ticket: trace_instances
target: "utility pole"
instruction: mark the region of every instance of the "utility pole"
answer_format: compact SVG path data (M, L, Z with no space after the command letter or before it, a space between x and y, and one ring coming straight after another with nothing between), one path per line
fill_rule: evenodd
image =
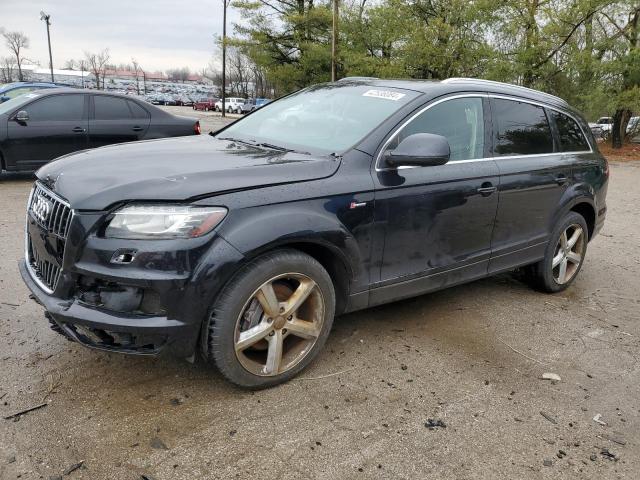
M337 79L337 59L338 27L338 4L339 0L333 0L333 19L332 38L331 61L331 81L335 82Z
M222 48L222 97L221 101L222 111L222 117L226 117L226 104L225 106L226 96L225 92L226 88L226 23L227 7L230 0L223 0L223 25Z
M50 19L50 15L46 13L42 11L40 13L40 19L46 22L47 34L49 54L50 64L51 80L52 84L55 81L54 78L52 58L52 53L50 37L50 26L51 24Z

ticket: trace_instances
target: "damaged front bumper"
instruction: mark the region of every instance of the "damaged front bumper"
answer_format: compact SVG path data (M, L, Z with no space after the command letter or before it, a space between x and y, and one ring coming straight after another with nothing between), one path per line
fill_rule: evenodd
M217 293L236 270L244 258L237 250L218 236L198 242L187 243L125 242L129 246L134 246L138 252L134 261L128 265L113 265L112 258L115 253L121 251L125 241L90 238L83 242L83 248L68 247L59 283L54 292L48 293L34 279L25 259L19 261L19 270L24 281L33 294L33 298L44 307L54 330L87 347L108 351L141 355L168 354L174 356L190 357L195 353L202 327ZM187 254L176 254L174 249L188 247Z
M160 316L146 315L111 311L87 304L77 298L65 300L48 295L38 286L29 273L25 260L20 260L19 267L23 280L32 292L35 300L44 307L54 329L71 339L88 347L110 351L142 355L154 355L164 351L170 351L174 354L188 356L193 353L199 331L200 325Z

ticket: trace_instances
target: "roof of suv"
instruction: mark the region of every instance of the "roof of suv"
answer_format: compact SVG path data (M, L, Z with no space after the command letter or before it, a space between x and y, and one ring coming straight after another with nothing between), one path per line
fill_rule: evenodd
M521 86L487 80L468 78L451 78L444 80L389 80L370 77L347 77L340 80L340 82L355 82L377 86L385 86L405 89L437 95L455 92L471 91L510 95L567 108L569 106L566 101L556 96L547 93Z

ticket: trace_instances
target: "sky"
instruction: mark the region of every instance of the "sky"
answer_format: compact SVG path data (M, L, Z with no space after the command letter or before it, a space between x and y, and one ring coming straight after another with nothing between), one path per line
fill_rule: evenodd
M29 37L31 47L25 51L25 57L40 62L42 67L49 67L45 22L41 21L39 12L43 10L51 16L51 38L54 68L62 68L67 59L83 59L85 51L98 52L105 48L109 49L112 64L130 63L133 56L145 70L152 71L187 66L193 71L201 71L212 59L217 49L213 38L222 34L222 20L223 0L0 0L0 28L9 31L21 31ZM227 32L232 33L233 23L239 21L238 13L229 8ZM0 58L9 55L9 51L3 40L0 44Z

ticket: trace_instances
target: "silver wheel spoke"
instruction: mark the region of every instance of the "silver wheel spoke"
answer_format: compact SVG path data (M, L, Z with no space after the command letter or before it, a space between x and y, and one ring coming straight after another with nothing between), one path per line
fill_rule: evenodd
M278 315L279 303L276 296L272 283L265 283L261 288L256 294L256 298L262 307L264 311L268 316L273 318Z
M565 279L567 271L567 265L568 263L566 258L563 258L563 259L560 264L558 279L558 282L562 284L565 283Z
M283 335L282 330L275 330L273 335L267 338L269 343L266 364L264 368L265 373L269 375L274 375L278 374L282 360L283 346Z
M286 324L287 333L307 339L316 338L319 334L316 324L312 322L306 321L295 318Z
M560 238L561 250L562 250L566 249L567 245L567 239L566 230L561 234Z
M571 237L567 240L567 248L572 249L576 244L580 238L583 232L581 228L576 228L574 232ZM566 231L565 233L565 239L566 237Z
M243 332L241 332L235 346L236 351L241 351L255 344L266 337L272 330L272 326L265 321L263 321L255 326Z
M554 268L558 266L563 259L564 257L563 252L564 251L560 250L553 259L552 262L552 268Z
M318 340L322 331L325 318L325 304L322 291L316 282L303 273L290 272L276 275L264 282L246 302L236 321L234 346L236 357L244 369L256 376L267 377L279 376L290 370L313 351L313 347Z
M294 314L301 305L302 305L312 292L316 286L315 282L310 279L302 279L297 288L287 301L284 307L283 316L289 316Z
M567 260L574 264L579 265L580 263L582 258L580 254L573 252L569 252L567 255Z

